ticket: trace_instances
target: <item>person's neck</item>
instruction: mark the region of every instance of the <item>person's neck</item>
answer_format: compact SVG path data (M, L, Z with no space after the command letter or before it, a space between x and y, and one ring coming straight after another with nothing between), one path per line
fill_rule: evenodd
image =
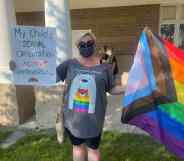
M81 57L80 60L81 63L86 66L91 66L98 65L99 64L99 60L96 56L92 55L92 56L85 58L86 57Z

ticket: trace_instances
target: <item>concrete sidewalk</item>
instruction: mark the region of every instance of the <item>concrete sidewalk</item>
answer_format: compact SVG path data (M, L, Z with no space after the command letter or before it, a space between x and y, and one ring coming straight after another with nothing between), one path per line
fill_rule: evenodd
M105 121L104 130L113 131L117 131L127 133L133 133L142 134L146 134L145 132L140 129L135 127L136 126L125 125L127 124L122 124L120 120L121 118L121 111L122 109L121 104L122 100L122 96L110 96L112 95L108 96L108 105L106 115Z
M108 98L108 104L106 114L105 122L104 126L104 130L113 131L115 130L120 132L129 133L142 133L146 134L141 130L133 126L123 124L120 122L121 116L121 111L122 107L121 106L121 102L122 96L115 96L109 95ZM31 129L34 128L38 128L38 127L42 129L55 128L55 116L58 110L57 108L59 107L55 106L55 107L48 105L44 107L40 108L37 109L37 117L36 117L23 125L19 126L22 128L27 128ZM36 119L40 119L38 120L36 122Z

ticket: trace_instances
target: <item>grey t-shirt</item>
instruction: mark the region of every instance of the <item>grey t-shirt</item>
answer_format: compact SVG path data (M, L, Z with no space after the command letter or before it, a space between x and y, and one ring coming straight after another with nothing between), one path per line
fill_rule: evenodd
M110 91L113 88L114 84L113 78L112 69L110 65L105 63L101 64L91 67L86 67L80 64L77 59L71 59L64 62L57 67L57 81L65 80L67 84L67 88L65 94L64 99L66 103L64 109L64 125L75 137L82 138L89 138L98 136L102 132L107 103L106 92Z

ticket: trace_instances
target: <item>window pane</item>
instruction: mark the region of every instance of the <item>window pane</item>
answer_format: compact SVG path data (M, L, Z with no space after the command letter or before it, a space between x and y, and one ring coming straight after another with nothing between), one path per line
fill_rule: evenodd
M173 24L162 24L160 29L161 31L160 30L161 36L162 38L163 36L163 38L168 40L172 42L173 44L174 42L174 37L175 29L175 25Z
M183 49L184 49L184 24L180 24L180 28L179 41L179 47Z
M176 18L176 6L165 6L161 7L161 20L175 20Z

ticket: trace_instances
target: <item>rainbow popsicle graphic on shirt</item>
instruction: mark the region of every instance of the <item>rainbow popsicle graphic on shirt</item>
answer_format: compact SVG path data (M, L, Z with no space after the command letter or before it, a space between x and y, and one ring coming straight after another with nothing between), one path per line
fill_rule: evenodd
M96 95L96 87L95 76L90 74L77 74L73 80L71 84L70 92L69 97L69 101L68 108L73 111L75 112L82 113L86 113L91 114L95 113Z
M74 98L73 103L73 110L76 112L88 112L89 108L90 101L88 89L88 80L84 79L82 80L81 80L79 89L77 91Z

